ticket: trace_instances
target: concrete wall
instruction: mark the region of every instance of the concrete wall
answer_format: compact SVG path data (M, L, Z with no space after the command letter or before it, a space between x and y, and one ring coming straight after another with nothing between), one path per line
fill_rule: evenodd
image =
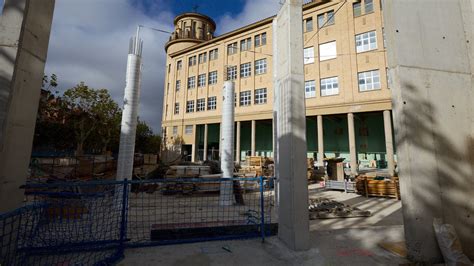
M416 261L441 262L442 258L435 237L432 224L435 217L440 217L447 223L453 224L456 230L467 255L474 261L474 92L473 75L474 71L473 24L473 16L474 2L469 0L435 1L396 0L384 2L385 28L388 44L388 61L393 83L394 122L400 178L406 240L409 252L409 258Z
M6 0L2 16L0 18L0 212L10 210L19 206L23 199L23 191L18 188L26 181L31 151L36 117L49 40L55 0L36 1L32 0Z

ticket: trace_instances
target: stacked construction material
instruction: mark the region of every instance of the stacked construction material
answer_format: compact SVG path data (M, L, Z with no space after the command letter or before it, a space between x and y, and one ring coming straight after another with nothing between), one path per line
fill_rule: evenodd
M387 177L375 177L359 176L356 180L356 185L358 193L367 197L371 196L382 197L396 198L396 199L400 200L400 193L399 178L397 177L385 178Z

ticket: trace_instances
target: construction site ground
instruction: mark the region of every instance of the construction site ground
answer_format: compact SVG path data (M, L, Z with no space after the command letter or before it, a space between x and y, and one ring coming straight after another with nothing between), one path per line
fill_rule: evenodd
M321 197L341 202L363 210L368 210L372 213L371 217L325 219L310 220L310 238L311 246L309 250L296 252L289 249L276 237L267 237L264 243L259 239L205 242L198 243L133 249L126 250L125 259L118 265L400 265L408 262L406 259L385 250L377 245L381 242L399 242L404 240L403 221L401 210L401 202L395 199L381 198L367 198L354 193L346 193L339 191L328 191L321 188L319 184L311 184L309 188L309 198Z

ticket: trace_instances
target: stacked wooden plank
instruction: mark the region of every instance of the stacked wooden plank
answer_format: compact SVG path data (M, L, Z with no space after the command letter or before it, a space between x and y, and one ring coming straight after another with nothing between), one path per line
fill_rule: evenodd
M356 185L358 193L366 196L367 197L371 196L382 197L396 198L396 199L400 200L400 190L399 181L398 177L393 177L389 179L380 179L379 181L377 177L358 176L356 180Z

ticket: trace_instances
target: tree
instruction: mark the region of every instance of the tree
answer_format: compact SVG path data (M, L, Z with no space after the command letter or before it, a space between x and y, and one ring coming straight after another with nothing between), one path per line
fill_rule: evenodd
M73 124L75 134L76 146L76 155L82 155L84 151L84 144L86 141L97 128L104 134L98 134L101 143L106 147L111 139L113 129L117 130L117 118L120 112L118 105L114 102L106 89L98 89L89 88L83 81L81 83L66 91L63 96L63 102L65 106L69 111L68 122Z
M145 122L138 119L136 132L135 151L142 153L149 153L156 154L159 152L161 144L161 136L154 134L152 129Z

